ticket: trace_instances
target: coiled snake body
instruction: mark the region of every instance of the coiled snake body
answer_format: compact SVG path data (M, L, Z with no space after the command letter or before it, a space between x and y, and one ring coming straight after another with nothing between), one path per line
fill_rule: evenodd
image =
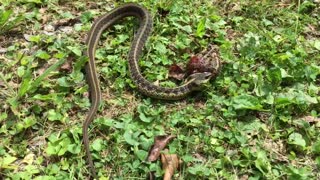
M102 32L119 20L129 16L135 17L139 19L139 28L134 37L129 54L128 55L129 68L131 76L139 91L148 96L158 99L175 100L183 98L191 92L199 89L203 83L207 82L211 77L211 72L204 72L192 74L188 77L188 81L183 85L173 88L168 88L157 86L145 79L140 72L140 69L138 65L138 61L144 45L152 29L152 18L148 11L144 8L138 5L130 3L119 7L102 16L96 20L88 34L87 43L88 47L86 53L89 58L89 60L86 66L86 76L90 92L91 106L83 125L83 139L88 163L90 167L91 173L94 178L98 178L97 177L89 147L88 128L94 118L101 100L101 93L95 65L95 50Z

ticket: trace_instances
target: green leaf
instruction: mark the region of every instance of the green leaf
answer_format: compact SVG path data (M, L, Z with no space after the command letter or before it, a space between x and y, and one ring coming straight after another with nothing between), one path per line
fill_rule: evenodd
M147 108L149 107L141 105L137 108L139 115L139 119L144 122L149 123L154 119L151 117L147 117Z
M196 35L200 37L200 38L204 37L202 36L205 35L205 30L206 30L205 26L206 22L206 18L202 18L198 24L197 27Z
M90 12L84 12L82 13L80 18L82 23L84 24L88 22L92 19L94 15Z
M290 134L290 135L288 139L288 143L290 144L297 145L303 147L307 146L306 145L306 142L301 134L297 133L294 133Z
M318 50L320 50L320 40L316 40L315 42L314 40L314 46L313 44L314 48L316 48Z
M31 42L39 43L41 40L41 36L39 35L35 35L33 36L29 36L27 40L29 40Z
M66 87L71 87L72 86L68 80L68 78L64 76L64 77L59 78L57 81L59 85L59 86Z
M53 133L49 136L48 140L49 138L49 141L53 143L58 141L59 139L59 137L57 133Z
M38 176L33 179L35 180L56 180L56 176L53 176L41 175L42 176Z
M101 139L97 139L93 141L92 145L91 145L94 150L99 152L100 151L103 149L103 140Z
M24 75L25 71L25 67L23 66L21 66L17 68L17 74L20 78L21 77Z
M140 159L138 160L144 161L148 155L148 152L143 150L139 150L135 152L135 155Z
M3 11L5 12L0 11L0 30L3 28L8 21L10 17L13 12L13 10L9 9L11 10Z
M157 52L161 55L163 55L167 53L167 49L165 45L162 43L161 42L157 42L155 45L155 47L154 47Z
M210 171L214 171L206 167L201 164L197 164L193 165L194 166L188 168L188 172L194 175L199 175L210 176L210 174L214 173Z
M267 71L267 76L268 80L272 82L273 83L275 84L273 85L277 85L281 83L282 77L280 68L272 68Z
M239 95L241 96L237 96L232 99L233 104L232 104L235 109L247 109L256 110L260 110L262 109L262 105L260 103L259 99L253 96L249 95Z
M133 146L135 146L139 145L139 142L134 139L132 130L127 130L126 132L125 130L124 137L125 141L129 144Z
M318 154L320 154L320 140L318 140L313 144L312 149L313 153Z
M1 162L0 160L0 167L5 167L9 165L15 161L17 160L17 158L9 155L6 155L2 160Z
M65 59L63 58L61 59L59 59L56 63L52 65L48 68L38 77L37 77L31 85L30 88L30 92L32 92L36 91L36 90L41 84L43 80L47 77L48 77L51 72L56 70L59 67L65 62Z
M317 158L316 156L315 162L316 162L318 169L320 166L320 156L319 156Z
M40 58L41 59L48 60L51 56L46 52L42 50L38 50L36 53L36 57Z
M68 138L64 138L59 144L60 148L57 155L59 156L63 155L67 152L68 148L71 143L71 140Z
M316 97L312 97L307 94L306 94L303 92L298 92L300 93L296 93L296 103L299 104L308 104L306 105L313 104L317 104L318 102Z
M179 29L181 29L188 33L192 33L192 27L189 25L185 25L187 26L183 26Z
M267 19L263 18L262 21L266 27L267 26L273 25L275 24L271 21Z
M215 148L215 151L219 153L220 154L224 153L225 151L224 147L220 146L219 146Z
M75 154L79 154L81 151L81 145L74 144L70 144L68 147L68 152Z
M277 106L285 106L290 104L294 104L295 103L294 98L295 98L293 94L289 93L281 93L277 95L275 99L275 102Z
M37 122L36 118L32 116L28 117L27 117L23 120L24 124L24 127L25 129L30 127L36 124Z
M40 0L22 0L22 2L29 3L42 4L42 1Z
M20 85L20 87L18 91L18 96L21 97L25 95L30 87L31 81L31 74L30 67L28 67L24 74L22 82Z
M81 55L82 57L82 52L80 47L78 46L67 46L67 49L71 50L74 54L80 57Z
M140 113L139 116L140 120L144 122L150 123L152 120L153 119L149 117L145 117L147 116L143 113Z
M255 165L260 171L261 172L264 174L265 174L271 171L271 165L266 154L266 152L260 150L260 151L257 152L257 159L255 161Z
M59 113L54 110L55 109L51 109L48 111L48 115L47 116L49 121L62 121L63 120L63 116Z
M0 122L1 122L6 119L7 119L8 115L7 113L3 112L4 113L0 113Z

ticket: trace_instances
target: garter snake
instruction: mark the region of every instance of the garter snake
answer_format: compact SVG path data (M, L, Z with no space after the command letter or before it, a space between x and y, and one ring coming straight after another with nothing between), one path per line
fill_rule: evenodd
M101 35L104 30L114 24L121 19L129 16L133 16L139 20L139 27L135 35L131 45L131 48L128 55L128 61L131 78L136 85L138 90L144 94L153 98L169 100L176 100L184 97L191 92L199 89L201 85L210 79L211 73L207 72L196 73L189 76L187 82L183 85L172 88L161 87L153 84L144 78L140 71L138 64L138 60L142 51L144 45L152 29L152 17L146 9L136 4L129 3L116 8L104 15L103 15L96 20L90 30L86 41L87 47L86 54L89 58L88 62L86 65L86 74L87 82L89 86L91 105L83 125L83 139L88 163L93 177L97 179L97 177L89 147L88 128L94 118L101 100L101 92L97 75L95 60L95 50Z

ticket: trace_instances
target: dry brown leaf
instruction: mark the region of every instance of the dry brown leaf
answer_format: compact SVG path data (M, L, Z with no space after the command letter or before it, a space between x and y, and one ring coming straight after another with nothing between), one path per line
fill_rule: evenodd
M70 55L67 59L67 61L63 64L61 65L60 70L68 72L71 72L72 70L72 63L73 59Z
M183 69L184 68L182 68L178 65L176 64L174 64L170 66L169 71L169 75L168 75L169 77L180 81L184 79L182 78L184 78L186 74Z
M163 154L162 152L161 157L162 167L165 173L163 179L164 180L169 180L173 179L171 178L174 174L174 172L178 169L179 165L179 159L177 155L175 154Z
M154 143L150 150L148 155L147 160L151 162L154 161L155 161L159 158L160 154L160 153L173 138L175 138L175 136L171 135L163 135L161 136L156 136L154 139Z
M316 123L320 121L320 118L315 117L311 116L305 116L301 118L303 120L310 123Z
M55 30L56 30L61 27L64 26L72 26L76 24L77 23L81 22L79 17L71 19L62 19L54 23L54 26Z

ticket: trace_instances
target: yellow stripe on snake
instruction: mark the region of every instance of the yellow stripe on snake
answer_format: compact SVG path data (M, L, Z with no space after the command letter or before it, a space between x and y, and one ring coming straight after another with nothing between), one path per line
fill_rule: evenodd
M98 42L103 31L114 24L121 19L130 16L136 17L139 21L139 28L136 33L132 42L131 48L128 55L129 68L132 80L136 85L139 91L146 95L156 99L175 100L183 98L193 91L201 89L201 85L210 80L212 73L210 72L203 72L191 74L187 79L188 81L183 85L172 88L161 87L154 84L145 79L141 73L138 65L138 61L145 43L152 30L152 18L149 12L144 8L136 4L129 3L116 8L96 20L88 34L87 43L88 49L87 47L86 55L90 58L86 66L86 76L89 87L91 104L91 107L87 115L83 125L83 139L88 163L93 177L97 179L96 171L93 162L89 147L88 128L97 112L101 99L101 92L95 64L95 52ZM218 67L221 64L217 62ZM219 67L214 68L219 69Z

